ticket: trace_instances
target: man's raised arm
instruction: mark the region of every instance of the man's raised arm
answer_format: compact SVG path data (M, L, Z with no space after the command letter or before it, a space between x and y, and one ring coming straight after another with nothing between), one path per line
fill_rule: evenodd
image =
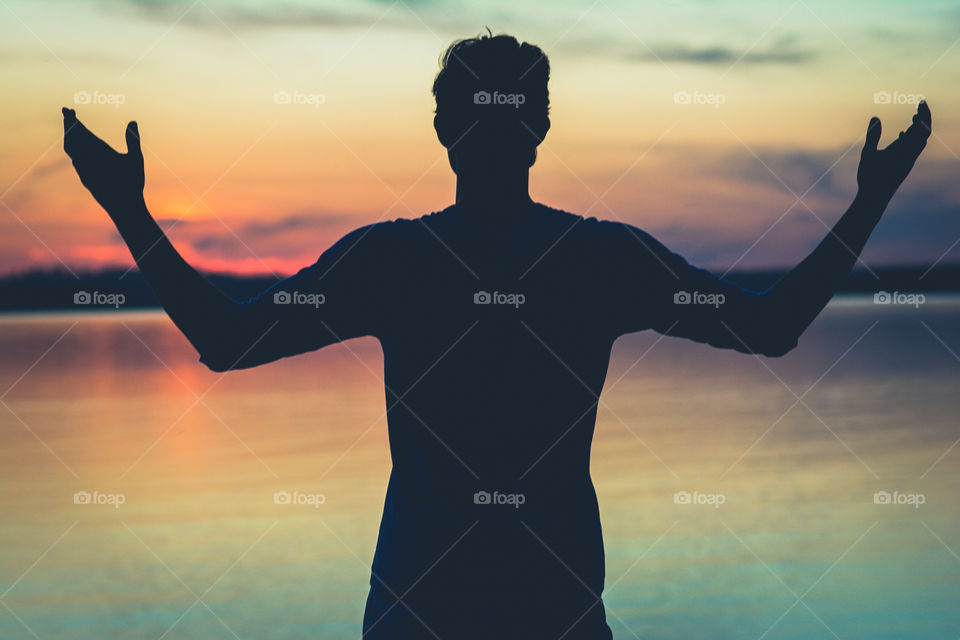
M650 328L665 334L688 338L714 346L770 356L781 356L795 347L800 336L832 298L852 269L870 235L897 189L909 173L924 147L931 132L931 114L926 102L921 102L911 126L886 148L877 149L882 129L878 118L872 118L869 124L858 171L858 192L852 204L828 234L806 258L768 291L760 293L747 291L704 270L693 267L647 234L626 225L614 225L609 254L615 256L610 279L618 283L616 291L627 292L617 304L613 314L620 334ZM637 248L636 239L646 248Z
M241 317L239 306L210 283L182 258L148 211L143 196L144 181L144 161L136 122L129 123L126 130L127 154L120 154L91 132L76 118L75 110L64 108L64 149L70 158L83 184L111 217L145 279L170 317L201 355L219 361L241 346L225 344L231 329L238 329Z
M64 108L64 147L84 185L110 215L141 272L167 314L200 354L201 362L216 371L251 367L354 337L372 334L382 292L375 285L382 280L376 256L382 255L382 247L372 247L378 234L371 234L372 227L362 228L348 235L326 251L316 263L246 302L235 302L222 293L181 257L148 211L143 196L144 166L137 123L131 122L126 129L127 153L121 155L87 129L76 117L74 110Z
M870 120L857 174L858 192L851 206L811 254L767 292L766 296L777 317L795 341L816 317L839 288L859 257L866 242L894 194L909 173L923 149L931 132L931 113L926 103L921 101L910 127L885 149L878 149L881 132L881 121L875 117Z

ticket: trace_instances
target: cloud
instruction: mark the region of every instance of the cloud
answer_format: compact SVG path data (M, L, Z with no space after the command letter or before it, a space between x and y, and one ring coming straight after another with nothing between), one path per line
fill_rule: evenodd
M571 38L559 44L557 48L580 55L600 54L636 62L653 62L691 64L711 66L741 64L781 64L798 65L808 63L818 58L818 54L811 50L798 47L796 36L784 36L765 48L744 46L742 49L727 45L695 46L678 42L662 42L658 44L651 44L649 49L637 44L635 40L597 36L586 38Z
M736 183L747 182L750 189L771 189L789 195L787 187L799 196L816 183L813 193L827 197L845 197L851 194L855 188L854 179L850 172L859 154L859 149L850 150L838 164L834 166L847 149L843 147L820 150L794 148L786 149L760 145L753 148L756 156L749 150L740 146L717 148L708 148L686 145L662 145L657 153L671 166L681 167L695 179L700 176Z
M686 63L708 65L757 64L802 64L813 60L817 57L813 52L804 50L772 48L767 50L742 52L723 46L716 46L701 48L679 46L675 45L626 55L627 59L643 61L654 61Z
M317 3L313 2L254 3L241 1L201 3L192 7L176 0L127 0L127 3L109 3L105 6L112 10L116 7L133 7L141 16L168 24L176 22L195 27L224 30L224 24L230 29L260 29L283 28L309 29L315 28L368 27L375 23L381 26L398 26L423 27L410 6L416 7L418 15L429 2L404 1L409 11L399 7L392 10L392 2ZM450 15L444 14L441 18L445 21L450 21Z
M930 263L942 256L941 264L956 264L960 259L960 245L953 245L960 237L960 189L955 180L957 160L950 158L935 160L922 158L891 202L865 250L866 256L878 256L887 262L902 263Z
M305 254L316 255L344 234L366 222L357 216L319 211L303 211L276 219L230 223L230 233L219 221L183 221L173 227L176 234L198 251L205 251L228 256L238 252L249 253L247 246L263 256L281 256L293 254ZM161 226L168 226L166 220L160 220Z
M30 174L30 178L38 179L64 171L71 166L71 161L64 155L54 159L38 164Z
M356 3L347 11L312 4L290 3L260 7L244 2L198 4L194 5L168 0L127 0L126 3L109 3L102 5L109 10L126 7L131 7L143 17L169 24L176 22L194 27L224 29L224 23L231 29L247 27L264 28L292 27L297 28L334 27L368 25L379 17L372 6L365 3Z
M372 0L348 3L311 3L290 0L265 6L246 1L200 3L194 6L171 0L127 0L103 5L109 10L133 10L141 16L168 25L178 23L212 31L251 29L328 29L371 26L410 28L420 32L427 23L433 29L463 36L480 33L477 22L459 11L452 11L449 3L432 0L406 0L396 7L388 0ZM774 64L801 65L815 60L819 55L811 49L799 47L799 38L788 34L768 45L753 47L746 43L742 47L721 43L704 46L669 41L651 44L652 51L638 44L635 38L597 26L591 35L562 37L555 49L583 56L597 56L645 63L658 62L715 66ZM519 30L541 30L549 27L542 16L514 6L504 5L501 12ZM546 16L547 20L558 20L558 16ZM565 23L555 25L559 29L566 28Z
M14 185L9 189L10 193L4 200L9 207L15 211L24 209L44 195L45 190L41 183L46 178L63 172L71 167L71 161L64 155L59 155L51 159L40 163L35 166Z
M341 214L332 214L325 212L314 211L299 214L272 221L262 222L250 222L243 227L244 233L260 236L269 236L291 231L328 230L332 228L340 228L355 220L354 217Z
M756 157L744 147L707 148L691 145L662 145L650 154L652 173L638 180L622 182L622 187L607 197L612 210L625 212L626 220L645 229L694 264L723 270L737 262L737 268L784 267L798 263L820 241L851 203L857 191L856 174L860 148L854 148L838 162L846 147L818 150L755 145ZM957 161L951 157L923 157L892 202L867 245L865 260L870 264L930 264L960 237L960 183L955 180ZM956 246L943 262L960 261L960 245ZM692 184L691 188L676 192L676 184ZM803 197L801 205L790 192Z

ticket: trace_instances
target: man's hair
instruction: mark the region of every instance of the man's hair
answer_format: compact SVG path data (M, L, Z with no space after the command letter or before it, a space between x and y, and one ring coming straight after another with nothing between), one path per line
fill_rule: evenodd
M548 94L549 60L540 48L507 35L482 35L477 37L459 40L450 45L439 61L441 68L434 81L432 91L436 101L436 128L442 144L449 148L468 135L476 140L535 148L543 139L549 127L549 99Z

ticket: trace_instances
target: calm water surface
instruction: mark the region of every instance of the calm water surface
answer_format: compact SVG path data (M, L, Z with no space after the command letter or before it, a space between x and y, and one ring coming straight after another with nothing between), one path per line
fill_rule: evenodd
M225 377L206 370L166 317L156 312L8 315L0 322L0 637L85 640L106 638L357 638L389 468L380 346L368 338ZM845 297L832 302L790 355L781 359L759 359L644 333L623 338L616 344L601 405L592 461L607 545L607 616L617 639L758 638L957 638L960 634L960 444L960 297L930 297L922 307L877 306L871 298ZM74 493L85 491L106 504L75 504ZM294 494L303 504L275 504L276 492ZM875 504L875 493L884 491L905 504Z

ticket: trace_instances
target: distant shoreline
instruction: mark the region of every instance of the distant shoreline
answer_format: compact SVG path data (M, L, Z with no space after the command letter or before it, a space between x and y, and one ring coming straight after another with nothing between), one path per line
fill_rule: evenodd
M64 271L34 271L0 278L0 312L107 310L121 305L123 309L160 309L159 304L138 270L115 269L74 275ZM920 293L960 293L960 264L948 264L931 269L927 266L897 266L854 270L840 287L840 293L911 292ZM280 280L270 275L242 276L222 274L204 274L212 283L233 299L247 300ZM749 290L764 291L786 274L786 270L732 271L724 278ZM97 294L99 300L87 300L85 294ZM122 305L114 304L122 295Z
M160 306L141 306L133 307L125 305L117 309L107 306L74 306L57 308L9 309L0 309L0 324L30 318L41 318L47 320L79 316L83 316L87 318L102 317L106 318L121 315L129 320L138 317L149 319L158 316L164 316L165 312ZM837 293L828 305L830 307L850 307L871 306L895 308L902 308L902 304L881 305L876 303L871 292L841 292ZM960 291L924 292L925 299L920 306L927 307L944 305L953 306L960 306Z

